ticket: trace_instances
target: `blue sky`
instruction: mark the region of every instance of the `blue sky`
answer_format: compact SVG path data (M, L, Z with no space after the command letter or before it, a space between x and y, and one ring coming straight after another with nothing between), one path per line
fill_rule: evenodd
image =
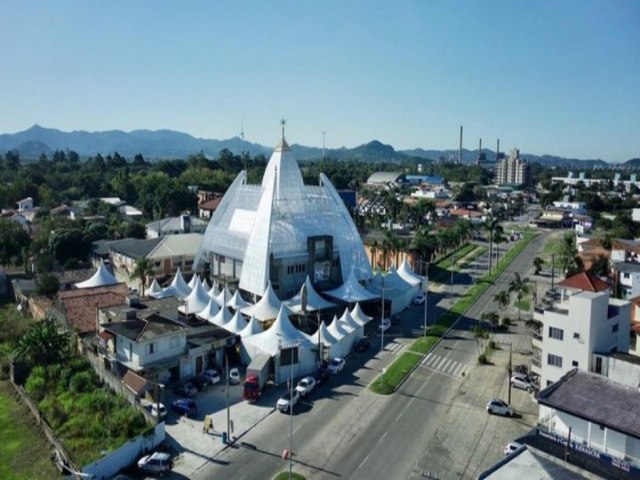
M239 134L242 119L247 140L271 146L278 141L280 117L288 118L287 137L291 142L320 146L325 129L327 147L351 147L376 139L399 148L457 148L460 125L464 125L466 148L475 149L481 136L484 146L494 149L499 136L502 150L517 147L524 152L621 161L640 156L640 0L372 1L94 1L0 1L0 107L0 132L17 132L35 124L67 130L152 129L169 128L208 138L228 138Z

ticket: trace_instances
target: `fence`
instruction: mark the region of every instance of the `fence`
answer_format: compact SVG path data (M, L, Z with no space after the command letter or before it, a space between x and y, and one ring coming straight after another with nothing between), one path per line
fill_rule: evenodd
M11 382L22 403L28 407L42 431L53 448L57 453L58 458L60 458L71 471L78 471L78 468L71 462L70 457L63 445L59 442L54 433L46 421L41 415L37 406L24 390L25 389L21 386Z

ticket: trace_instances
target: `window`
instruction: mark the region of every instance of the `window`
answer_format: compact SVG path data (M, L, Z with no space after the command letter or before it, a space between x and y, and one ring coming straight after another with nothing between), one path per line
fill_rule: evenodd
M612 326L612 333L618 332L619 324L617 323Z
M572 361L572 367L577 368L579 366L579 362L577 361Z
M562 368L562 357L556 355L550 354L548 354L548 358L547 361L548 365L555 366L557 367Z
M600 356L596 357L595 372L595 373L600 374L602 374L602 357L598 357Z
M574 332L573 334L573 338L575 339L579 339L580 337L580 336L579 332Z
M563 330L558 328L553 327L549 327L549 336L550 338L554 338L559 340L563 340Z
M146 345L146 353L149 357L157 352L156 348L155 343L152 342Z
M553 384L555 382L548 380L547 379L546 385L547 387Z

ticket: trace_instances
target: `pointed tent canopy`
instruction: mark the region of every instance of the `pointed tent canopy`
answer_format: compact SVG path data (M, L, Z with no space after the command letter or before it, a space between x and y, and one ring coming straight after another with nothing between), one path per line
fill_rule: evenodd
M163 291L163 297L174 296L185 299L191 292L191 290L185 281L182 275L179 266L175 275L169 287L165 288Z
M406 255L397 271L398 275L406 282L413 286L419 285L423 281L424 277L415 274L409 265Z
M348 333L345 329L340 328L339 321L335 314L331 323L327 328L327 332L338 342L342 340Z
M302 296L303 288L306 288L306 293L307 297L306 302L306 311L311 312L331 308L335 306L335 304L326 300L320 296L314 288L310 280L309 276L307 276L304 285L298 294L285 302L285 303L294 313L302 313Z
M209 297L215 299L215 298L218 294L219 293L218 282L214 280L212 285L208 292Z
M205 289L208 293L211 287L209 285L207 280L205 279L201 281L204 289Z
M340 317L339 321L346 325L352 329L356 330L362 327L356 320L352 317L348 308L345 308L344 314Z
M374 318L365 314L362 310L359 303L356 304L350 313L354 321L363 326Z
M284 305L281 305L273 325L265 331L244 338L243 342L261 350L270 355L277 355L281 346L296 344L302 349L310 349L313 345L309 338L295 327L290 321L287 314L288 310Z
M196 313L196 317L207 321L211 321L219 312L219 308L216 302L212 299L210 299L206 307L202 310Z
M196 283L199 283L199 278L197 274L194 274L192 278L189 282L188 284L189 288L194 289L196 285Z
M239 289L237 289L231 298L227 303L226 306L235 310L239 310L250 305L251 304L243 299L240 293Z
M337 339L331 335L324 321L322 321L317 332L316 332L313 337L317 345L320 341L325 346L329 347L337 342Z
M352 303L378 299L380 296L369 291L360 285L353 270L352 270L346 282L341 286L333 290L325 292L325 294L331 297L348 303Z
M208 303L210 300L200 281L196 280L193 289L186 299L186 305L180 305L178 308L179 312L186 314L192 314L201 311L206 308Z
M282 303L278 298L269 281L263 296L256 304L243 308L240 310L244 315L251 316L251 315L255 316L258 321L264 321L271 320L277 317Z
M226 306L229 300L232 296L230 292L226 286L225 286L223 290L217 295L213 298L218 304L221 308L222 307Z
M233 315L225 306L212 318L208 319L209 322L214 324L220 327L224 327L233 317Z
M147 290L147 294L151 297L155 297L154 298L162 292L162 289L155 278L154 278L150 286Z
M263 331L260 325L257 321L253 315L247 325L240 333L240 335L242 338L253 335L259 333Z
M90 288L103 286L112 285L119 283L117 279L111 274L104 264L103 260L101 258L100 264L93 276L86 280L75 284L76 288Z
M236 312L231 319L231 320L223 325L223 328L232 333L239 334L248 324L246 319L239 313L241 312Z

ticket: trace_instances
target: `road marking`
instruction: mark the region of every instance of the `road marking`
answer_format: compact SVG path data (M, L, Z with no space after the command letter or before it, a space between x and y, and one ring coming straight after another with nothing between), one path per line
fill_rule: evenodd
M434 363L433 367L437 369L440 369L441 365L447 360L445 359L447 358L443 357L442 358L437 364L436 366Z
M369 457L369 453L362 461L358 467L357 466L357 470L359 470L367 460Z
M441 370L447 372L448 372L448 368L453 360L448 358L446 360L441 367Z
M439 374L458 380L461 380L461 378L447 373L437 369L431 367L425 366L423 366L421 367L432 371Z
M422 360L421 364L424 365L428 363L432 357L433 354L431 352Z
M461 370L462 370L464 366L463 364L459 364L457 368L456 368L454 373L453 373L455 376L459 376L461 374Z
M378 441L378 443L381 443L384 439L388 433L388 431L386 431L380 438Z

